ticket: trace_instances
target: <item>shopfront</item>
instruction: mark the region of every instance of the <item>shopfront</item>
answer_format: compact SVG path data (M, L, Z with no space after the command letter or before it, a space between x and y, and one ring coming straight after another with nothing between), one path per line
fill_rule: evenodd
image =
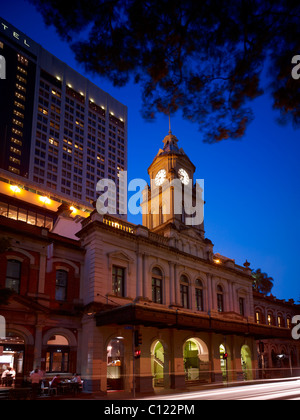
M8 368L12 368L16 375L14 383L21 383L23 379L24 375L24 369L25 347L25 343L23 338L15 333L8 332L6 338L0 339L0 377L2 377L3 372L5 372ZM1 384L4 384L3 380Z

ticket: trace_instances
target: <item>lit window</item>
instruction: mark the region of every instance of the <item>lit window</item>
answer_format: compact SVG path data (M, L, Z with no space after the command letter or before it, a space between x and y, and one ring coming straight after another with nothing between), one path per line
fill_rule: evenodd
M124 297L125 295L125 269L121 267L113 266L112 271L112 284L113 294L120 297Z
M10 147L10 151L20 156L22 155L20 154L22 154L20 150L12 146Z
M22 128L24 127L24 124L23 123L19 121L14 118L13 119L13 124L14 124Z
M18 63L19 62L23 65L28 66L28 62L29 63L27 59L23 56L21 54L17 54L18 59Z
M25 75L27 75L27 71L21 67L19 65L17 68L18 71Z
M20 174L20 170L11 166L9 166L8 170L13 173L17 174L18 176Z
M14 157L10 156L9 159L9 161L17 165L20 165L21 163L22 162L18 159Z
M16 88L21 91L25 93L26 93L26 88L21 85L17 83L16 84Z

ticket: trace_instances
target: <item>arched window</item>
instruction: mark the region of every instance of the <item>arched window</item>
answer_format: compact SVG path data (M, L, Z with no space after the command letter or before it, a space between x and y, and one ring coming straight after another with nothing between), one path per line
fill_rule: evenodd
M278 314L277 319L277 325L278 327L283 328L285 327L284 319L282 314Z
M195 291L196 303L196 307L198 311L204 311L203 300L203 286L202 281L198 279L197 281L196 279L196 287Z
M153 268L152 273L152 301L155 303L162 304L163 302L163 288L162 290L163 284L163 274L159 268Z
M262 324L262 315L260 311L258 309L255 314L256 323L258 324Z
M189 288L188 283L189 285L188 278L184 275L182 275L180 279L180 290L181 300L181 304L183 308L188 309L189 307Z
M56 288L55 299L58 301L66 301L67 297L68 276L68 272L60 269L56 271Z
M55 372L60 373L64 373L69 372L69 359L70 349L68 340L64 336L60 335L54 335L49 339L47 343L46 362L46 372L53 373Z
M22 263L20 261L14 260L9 260L7 261L6 282L6 288L10 289L14 291L19 294L20 292L21 271L21 267Z
M274 317L272 313L270 312L268 312L267 319L267 323L269 326L273 326L274 324Z
M218 312L222 313L223 311L224 313L224 305L223 290L222 286L218 285L217 288L217 304Z

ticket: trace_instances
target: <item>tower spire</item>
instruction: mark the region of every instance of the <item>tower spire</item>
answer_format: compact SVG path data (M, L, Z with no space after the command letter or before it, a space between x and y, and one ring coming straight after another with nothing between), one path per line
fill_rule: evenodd
M172 135L171 124L171 115L169 110L169 135Z

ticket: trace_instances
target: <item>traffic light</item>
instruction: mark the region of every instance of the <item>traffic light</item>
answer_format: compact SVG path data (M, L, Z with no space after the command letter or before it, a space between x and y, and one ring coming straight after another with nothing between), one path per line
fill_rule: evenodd
M134 355L135 358L138 359L141 357L141 350L135 350Z
M223 359L226 360L228 359L228 353L224 353L223 355Z
M135 347L140 347L138 346L142 345L142 334L139 333L139 331L135 331Z

